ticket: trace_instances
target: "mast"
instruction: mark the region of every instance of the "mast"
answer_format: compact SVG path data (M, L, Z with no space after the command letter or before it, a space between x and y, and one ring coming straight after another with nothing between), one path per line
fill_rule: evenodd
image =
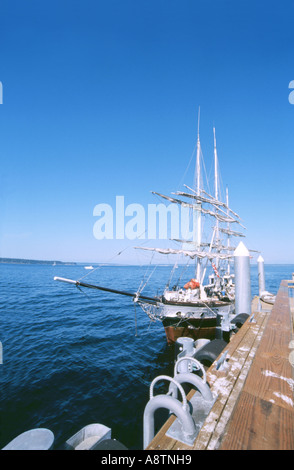
M196 167L196 174L197 178L196 191L197 196L200 196L200 130L199 132L200 126L200 108L199 106L198 117L198 125L197 144L197 148Z
M229 202L228 187L226 187L226 204L228 208L229 206ZM227 246L229 252L230 246L230 236L228 233L227 242ZM227 270L227 274L230 274L230 263L228 259ZM230 225L228 221L227 226L228 230L230 229ZM227 214L229 214L229 208L227 211Z
M199 198L200 194L200 175L201 177L200 170L200 150L201 152L200 143L200 134L199 130L200 126L200 108L199 106L198 115L198 126L197 145L196 168L196 193ZM199 250L201 246L201 202L198 201L196 205L196 249ZM200 283L200 279L201 273L200 274L201 267L201 261L198 256L196 263L196 278Z
M218 164L217 151L216 144L215 127L213 127L214 141L214 168L215 188L215 199L217 202L219 197L218 178ZM217 217L216 222L216 244L219 244L219 222ZM219 265L218 259L216 259L216 266L218 269Z
M218 202L218 166L217 155L216 142L215 129L213 126L214 142L214 166L215 184L215 198Z

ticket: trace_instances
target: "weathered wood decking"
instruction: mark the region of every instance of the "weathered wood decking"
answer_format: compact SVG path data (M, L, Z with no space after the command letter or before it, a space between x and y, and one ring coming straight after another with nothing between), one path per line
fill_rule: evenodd
M289 361L290 343L293 339L294 300L289 294L294 285L293 281L282 281L274 306L261 302L262 310L258 305L258 298L254 298L252 304L252 315L224 349L228 351L226 369L217 371L214 364L207 370L207 380L213 393L218 396L192 447L164 435L176 417L171 416L146 449L153 450L212 450L216 449L253 450L273 450L294 449L294 409L293 396L294 382L293 377L294 368ZM190 391L189 400L195 391Z

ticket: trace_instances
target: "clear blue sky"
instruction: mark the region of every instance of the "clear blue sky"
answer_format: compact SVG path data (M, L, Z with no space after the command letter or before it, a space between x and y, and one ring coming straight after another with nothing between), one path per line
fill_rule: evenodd
M168 194L179 187L196 142L198 106L201 106L201 140L204 158L209 169L213 156L212 126L216 127L218 150L223 183L229 186L231 205L241 216L247 229L247 246L261 250L266 263L294 263L293 235L294 231L294 106L289 103L289 82L294 79L294 1L177 0L33 1L2 0L0 7L0 80L3 86L3 102L0 106L0 193L1 209L0 232L0 256L25 258L101 262L111 261L118 251L134 244L128 240L96 240L93 235L93 208L100 203L115 204L115 195L124 195L126 203L159 203L149 191L154 190ZM129 247L116 262L137 262L137 254Z

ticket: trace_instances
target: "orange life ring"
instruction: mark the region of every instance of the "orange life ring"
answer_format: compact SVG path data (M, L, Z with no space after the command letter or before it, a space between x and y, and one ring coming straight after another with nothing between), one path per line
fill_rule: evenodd
M192 288L190 289L195 289L200 287L200 283L195 279L191 279L189 282L184 285L184 288L187 289Z

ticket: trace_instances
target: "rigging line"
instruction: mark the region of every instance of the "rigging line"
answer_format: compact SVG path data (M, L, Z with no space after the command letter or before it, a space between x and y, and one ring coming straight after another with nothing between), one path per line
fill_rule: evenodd
M125 251L129 248L131 247L129 246L127 246L113 256L108 262L109 263L105 263L98 266L84 275L77 280L79 281L83 279L97 270L103 268L101 267L106 266L113 260L118 256L119 256ZM138 238L141 238L146 233L147 229L141 234L140 234Z
M116 254L106 263L100 265L96 268L92 270L85 275L81 277L78 279L79 281L83 279L97 270L102 268L103 266L107 266L110 262L125 251L125 250L130 247L125 247L125 248Z
M88 301L94 306L97 307L97 305L93 303L93 299L88 296L85 291L83 291L79 285L76 285L76 286L81 293L86 297L87 297Z
M142 286L141 290L138 290L138 293L142 293L143 291L143 290L149 281L150 279L157 267L157 265L156 265L153 270L150 274L147 280L143 286Z
M189 169L192 162L192 160L194 157L197 147L197 142L195 145L192 153L188 164L184 173L178 185L178 189L180 187L182 187L183 183L184 180Z
M145 235L148 229L147 227L145 230L145 231L140 234L136 239L137 241L137 239L141 239L143 236L144 235ZM144 240L140 245L138 242L138 246L142 246L147 243L148 243L149 239L147 237L146 241L144 238Z
M151 318L148 325L147 331L149 331L150 328L152 323L152 322Z
M224 187L225 187L223 182L222 175L220 170L219 161L218 164L218 171L219 187L219 200L225 200L224 196L225 192Z
M205 176L206 182L207 187L210 192L208 177L205 163L204 158L202 151L202 148L201 150L201 160L204 172L203 170L203 172Z
M182 322L183 323L185 320L181 318L180 318L178 322L177 322L175 326L176 326L176 328L180 326Z
M140 285L137 292L138 293L142 292L144 288L148 282L150 278L157 266L156 265L153 271L152 271L144 285L142 286L143 283L150 267L154 256L155 254L155 252L153 252L153 253L148 266L143 278L141 281Z
M171 287L170 286L171 281L175 270L176 269L178 268L177 262L176 262L173 267L171 271L170 277L167 284L167 288Z
M207 185L209 194L214 191L212 191L210 190L210 186L209 181L211 182L212 179L212 187L214 187L214 160L212 160L211 164L210 162L210 167L208 176ZM206 174L207 176L207 173Z
M217 315L206 303L202 300L200 301L213 313L214 317L217 317Z
M176 323L176 327L182 326L180 325L183 323L184 323L188 325L191 329L198 330L200 329L200 326L198 327L193 326L189 321L189 320L182 318L177 322L179 323ZM203 318L201 318L201 322L203 321ZM201 325L201 323L199 324Z
M200 326L196 327L190 323L190 321L186 319L180 319L176 326L177 327L181 326L182 322L183 323L187 324L190 329L192 329L196 331L199 331L201 328L202 323L203 325L204 317L201 317L200 320L199 325Z
M187 269L190 263L190 261L189 259L185 267L183 268L182 273L181 273L177 282L176 285L177 286L179 285L180 281Z
M135 314L135 337L139 336L137 334L137 321L136 308L136 304L134 304Z
M78 281L79 281L83 279L97 270L107 265L107 263L103 263L105 264L102 264L93 269L87 273L83 276L78 279ZM113 258L114 259L115 256L117 256L116 254L114 257L109 260L110 262Z

